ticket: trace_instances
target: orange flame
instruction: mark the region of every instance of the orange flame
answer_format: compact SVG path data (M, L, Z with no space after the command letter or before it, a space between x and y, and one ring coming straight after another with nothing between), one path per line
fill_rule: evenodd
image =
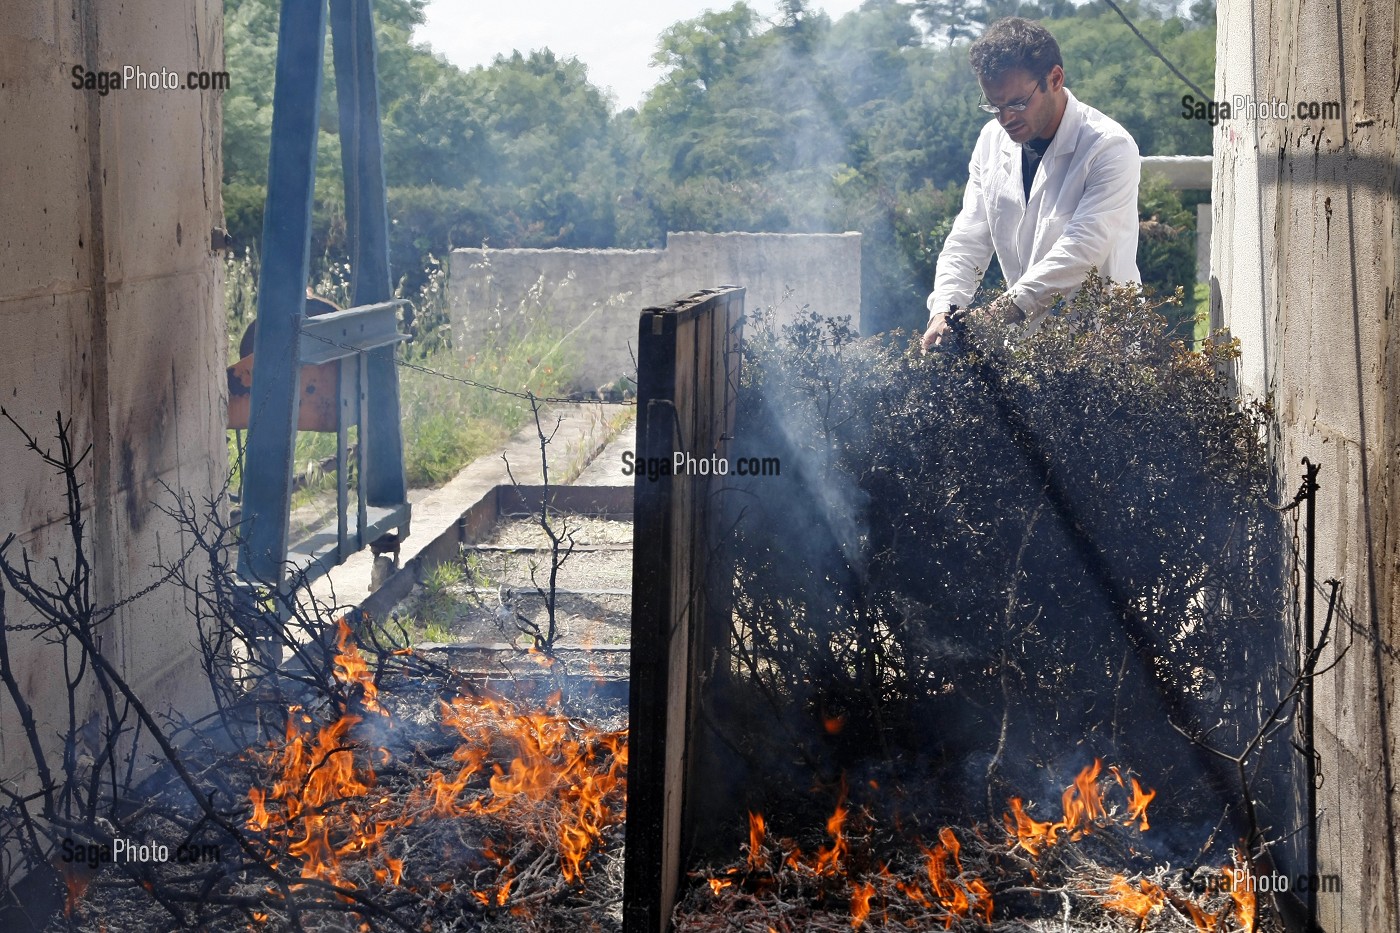
M1156 790L1143 791L1139 781L1135 778L1131 778L1132 797L1129 803L1128 818L1124 824L1130 824L1135 820L1139 821L1138 831L1145 831L1150 828L1146 813L1147 807L1156 796Z
M78 902L83 895L91 880L91 875L81 874L73 869L65 867L62 874L66 891L63 911L65 918L71 919Z
M846 787L843 780L838 801L832 816L828 820L826 826L828 835L832 837L834 843L829 847L823 847L817 852L813 867L817 874L838 874L841 870L841 865L848 852L848 844L844 836L843 829L847 814L847 809L844 804L846 793Z
M856 930L865 925L865 920L871 912L871 898L875 898L875 885L863 880L851 887L851 929Z
M990 891L982 881L974 876L966 877L960 858L961 845L950 827L945 827L939 831L940 842L931 849L924 848L926 857L925 868L930 887L938 903L947 913L945 928L950 928L956 918L979 916L989 924L994 903ZM907 887L900 885L900 890L921 906L932 906L916 887L917 897Z
M1003 822L1009 836L1013 838L1017 847L1022 848L1033 857L1037 857L1042 849L1056 844L1062 835L1071 840L1078 840L1093 831L1094 826L1108 816L1098 784L1103 762L1096 758L1092 764L1084 768L1062 794L1062 817L1057 821L1038 821L1025 812L1024 801L1016 796L1009 799L1011 813L1003 815ZM1146 808L1156 796L1156 790L1145 791L1134 777L1131 781L1133 791L1128 806L1128 824L1138 820L1140 832L1149 829ZM1113 776L1122 787L1123 779L1117 768L1109 768Z
M389 834L425 819L500 813L508 809L523 814L533 839L555 849L565 881L577 882L606 828L621 821L627 758L626 732L603 732L583 727L561 712L523 712L501 698L458 699L440 705L441 722L462 738L452 757L458 766L453 776L435 770L400 806L387 793L377 792L373 758L387 764L393 757L386 749L367 747L353 736L362 717L351 712L313 732L314 719L298 707L290 707L285 735L262 756L274 775L270 789L250 788L247 827L265 835L270 857L276 860L284 852L298 858L301 875L351 887L342 869L345 857L373 859L372 874L381 884L402 885L405 863L383 851ZM357 708L389 717L381 702L371 669L352 639L348 624L339 620L335 677L358 695ZM505 744L517 753L507 766L493 765L487 791L467 803L461 799L472 779L485 770L489 756ZM512 887L511 871L507 868L494 891L473 893L485 905L505 906Z
M1140 922L1145 920L1149 914L1161 910L1165 902L1165 892L1157 885L1144 879L1138 881L1138 890L1134 890L1122 875L1115 875L1110 885L1109 893L1117 896L1105 901L1105 907L1137 917Z
M1221 868L1225 886L1234 902L1234 914L1237 923L1245 933L1253 933L1255 927L1256 903L1252 872L1237 858L1235 863L1241 867L1234 869L1229 867ZM1236 885L1236 871L1243 871L1249 880L1243 885Z
M1096 758L1092 764L1081 771L1072 784L1066 788L1062 796L1063 819L1056 825L1056 829L1070 834L1070 838L1076 840L1088 832L1093 820L1104 817L1106 813L1097 784L1103 761Z
M337 653L334 660L336 668L335 676L341 683L357 686L363 693L362 703L365 709L388 715L378 701L378 689L367 663L361 654L357 644L352 641L353 634L344 616L337 620Z
M768 863L768 857L763 847L765 838L766 827L763 815L749 812L749 838L747 863L750 871L758 872L766 870Z
M827 834L832 838L832 845L821 847L811 860L806 860L801 850L794 847L783 863L795 870L808 870L820 876L832 876L840 874L842 864L848 852L848 843L844 834L844 826L848 811L845 805L845 801L848 789L843 775L837 802L833 813L826 823ZM752 839L753 824L751 818L751 843Z
M863 926L870 912L870 903L875 893L875 888L873 884L866 882L854 883L851 901L851 928L857 929Z
M1018 797L1011 797L1009 801L1012 811L1010 815L1003 814L1003 821L1009 834L1017 839L1017 845L1034 857L1038 856L1042 848L1055 842L1056 824L1049 821L1037 821L1025 813L1022 800Z

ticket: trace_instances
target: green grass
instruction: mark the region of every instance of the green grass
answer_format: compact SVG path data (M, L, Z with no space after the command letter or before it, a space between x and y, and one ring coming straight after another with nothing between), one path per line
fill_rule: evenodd
M527 401L409 369L400 370L400 395L405 443L405 468L411 486L435 486L447 481L464 465L495 448L528 421L531 412ZM484 352L463 357L451 350L439 350L419 362L422 366L466 380L541 395L559 394L566 383L568 367L558 337L548 333L527 333L514 336L502 352Z
M1194 287L1192 298L1194 302L1194 311L1195 315L1194 346L1200 347L1209 336L1210 330L1210 288L1208 282L1197 282Z

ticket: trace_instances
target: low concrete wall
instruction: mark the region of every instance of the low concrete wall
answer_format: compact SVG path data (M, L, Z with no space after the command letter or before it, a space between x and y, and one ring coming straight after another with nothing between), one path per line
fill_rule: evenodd
M848 315L860 326L860 234L684 233L670 233L664 250L460 249L452 252L449 296L455 339L463 352L474 353L496 345L502 336L524 326L542 326L567 337L579 365L577 387L590 389L635 376L633 357L639 312L704 288L729 284L747 287L746 308L776 308L780 320L791 320L805 305L822 315Z

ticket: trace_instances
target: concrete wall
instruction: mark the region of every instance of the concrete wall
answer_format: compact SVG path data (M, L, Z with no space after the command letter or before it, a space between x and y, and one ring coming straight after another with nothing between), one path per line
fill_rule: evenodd
M805 305L824 315L851 315L856 328L860 323L860 234L812 234L696 233L671 233L662 250L460 249L451 254L450 303L456 345L468 354L494 345L500 334L529 321L570 337L580 368L577 387L592 389L636 373L631 348L635 347L639 312L646 307L666 303L700 289L730 284L746 286L746 308L771 307L788 320Z
M112 604L160 576L152 564L177 560L189 543L154 506L169 500L159 483L200 497L221 480L227 457L223 433L223 314L218 258L210 250L211 229L221 222L220 110L216 92L124 89L104 96L72 88L71 67L222 70L222 7L219 0L6 0L0 12L0 404L41 441L52 438L57 413L71 420L78 447L93 446L81 473L96 604ZM125 608L104 628L103 647L158 709L174 702L186 714L208 705L196 660L193 625L178 591L167 587ZM39 561L70 559L60 480L30 451L10 424L0 421L0 535L17 534L12 560L23 546ZM28 698L51 732L60 728L66 703L60 655L20 632L10 638ZM0 696L0 781L29 780L28 754L8 697ZM33 621L10 591L6 602L12 624Z
M1216 311L1243 345L1238 384L1247 395L1272 398L1277 412L1276 460L1285 495L1297 488L1302 456L1322 465L1319 507L1319 577L1344 580L1345 617L1340 642L1352 644L1344 659L1317 684L1317 738L1321 760L1321 871L1340 875L1344 891L1320 896L1321 920L1326 930L1357 932L1400 929L1397 798L1397 702L1400 698L1400 356L1397 201L1397 129L1400 125L1397 12L1394 0L1344 0L1302 5L1282 0L1221 0L1216 98L1239 94L1287 102L1340 101L1342 120L1250 120L1237 115L1217 128L1215 139L1213 274Z

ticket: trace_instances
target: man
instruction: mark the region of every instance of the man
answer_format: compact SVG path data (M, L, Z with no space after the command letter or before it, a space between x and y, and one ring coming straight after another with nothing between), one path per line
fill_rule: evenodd
M926 302L931 316L922 342L925 350L945 340L951 309L967 307L995 250L1009 287L989 309L1034 330L1048 313L1055 295L1072 296L1092 268L1116 282L1140 281L1136 263L1140 162L1136 142L1116 121L1078 101L1067 88L1058 42L1043 26L1015 16L994 22L971 46L969 56L985 98L979 107L995 116L982 130L972 155L964 201L938 259L934 290Z

